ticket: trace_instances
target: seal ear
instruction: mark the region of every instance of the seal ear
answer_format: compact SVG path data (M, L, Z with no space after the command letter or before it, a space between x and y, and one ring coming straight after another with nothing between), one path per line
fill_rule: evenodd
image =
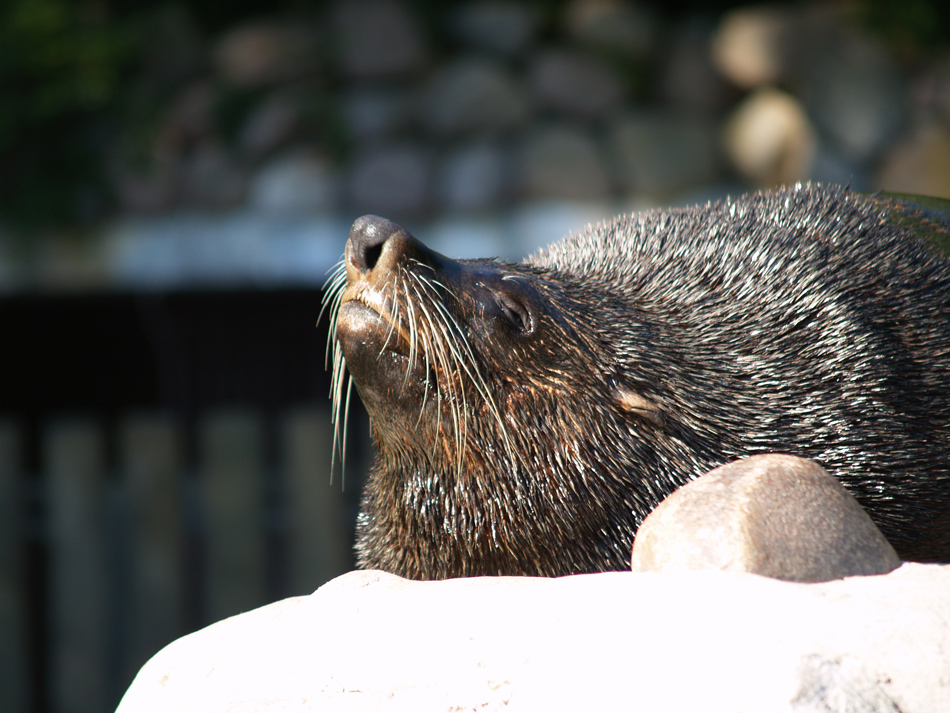
M657 404L627 386L617 386L614 391L615 402L620 409L642 418L661 428L665 424L666 416Z

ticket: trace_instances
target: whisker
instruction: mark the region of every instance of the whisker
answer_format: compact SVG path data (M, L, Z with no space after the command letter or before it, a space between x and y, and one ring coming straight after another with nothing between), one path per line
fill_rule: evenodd
M400 301L398 298L398 276L394 274L392 280L390 313L388 317L389 328L385 339L379 353L380 357L384 353L394 332L399 319L399 305Z

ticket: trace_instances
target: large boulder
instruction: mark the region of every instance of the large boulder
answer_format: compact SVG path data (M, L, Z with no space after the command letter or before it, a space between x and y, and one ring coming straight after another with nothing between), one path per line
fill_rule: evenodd
M335 579L311 595L286 600L222 621L170 644L142 668L119 707L119 713L241 711L496 711L614 710L673 711L842 711L922 713L950 709L950 566L907 564L886 575L850 578L817 584L791 583L745 573L696 571L662 574L622 572L548 579L507 577L414 582L379 572L354 572Z

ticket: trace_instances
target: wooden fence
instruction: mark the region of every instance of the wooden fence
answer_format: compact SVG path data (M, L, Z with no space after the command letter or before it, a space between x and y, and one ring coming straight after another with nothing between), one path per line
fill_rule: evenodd
M358 484L341 489L339 472L331 485L330 464L332 429L327 409L296 408L273 418L248 410L218 410L202 414L188 425L164 413L130 413L108 422L87 418L54 419L39 425L31 435L15 420L0 421L0 712L100 713L112 709L140 666L169 641L206 624L286 596L309 593L324 582L352 567L351 540ZM26 443L37 443L39 473L24 472ZM366 443L351 443L349 457L359 462Z

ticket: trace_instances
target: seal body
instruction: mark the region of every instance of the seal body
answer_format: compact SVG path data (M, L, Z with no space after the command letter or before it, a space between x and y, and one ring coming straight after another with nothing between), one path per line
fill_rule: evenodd
M358 564L420 579L493 574L549 575L627 569L635 530L652 509L677 487L718 466L741 457L774 451L816 459L855 496L904 560L949 561L950 550L950 265L919 236L950 237L947 221L896 199L862 196L837 187L799 186L703 206L625 216L575 234L515 265L493 260L455 261L437 254L390 221L370 216L355 221L334 298L338 403L342 400L344 362L369 413L377 452L364 493L357 540Z

